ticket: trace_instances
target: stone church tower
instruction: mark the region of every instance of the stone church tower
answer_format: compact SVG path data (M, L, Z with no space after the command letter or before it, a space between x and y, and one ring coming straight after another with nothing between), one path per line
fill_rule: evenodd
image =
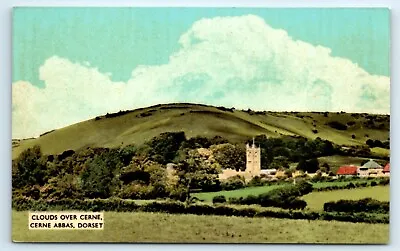
M246 146L246 168L245 172L251 175L252 176L256 176L260 175L261 171L261 150L260 148L255 146L254 139L253 137L253 144L250 146L248 143Z

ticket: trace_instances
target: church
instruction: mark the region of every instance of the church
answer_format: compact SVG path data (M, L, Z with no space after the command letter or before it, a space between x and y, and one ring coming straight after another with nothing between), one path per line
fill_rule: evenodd
M240 175L238 176L243 176L246 180L250 180L254 177L256 176L260 176L261 172L261 149L255 145L254 139L253 137L253 141L251 145L247 143L246 146L246 167L245 171L240 171L242 170L237 171L233 169L223 169L221 174L220 172L219 177L219 179L227 179L230 177Z

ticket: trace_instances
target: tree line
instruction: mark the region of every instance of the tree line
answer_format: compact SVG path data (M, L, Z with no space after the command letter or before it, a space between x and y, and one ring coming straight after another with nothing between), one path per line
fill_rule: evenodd
M116 148L98 148L90 147L74 151L69 150L57 155L43 155L39 146L35 146L22 152L18 158L12 161L12 181L13 195L37 199L86 198L104 198L117 197L125 199L141 199L170 198L178 200L187 200L191 197L190 192L194 190L205 191L216 191L226 188L234 188L245 185L244 181L238 180L219 181L218 176L222 169L229 168L244 171L246 154L245 143L235 144L220 136L209 138L200 136L187 138L184 132L165 132L140 145L132 145ZM261 149L261 158L262 168L268 168L287 169L292 162L299 162L298 169L306 171L310 171L320 168L316 157L334 155L339 152L340 148L328 141L318 138L311 140L301 137L286 136L279 138L268 138L264 135L255 137L255 142ZM172 174L167 171L167 165L172 165ZM247 143L251 142L250 136Z

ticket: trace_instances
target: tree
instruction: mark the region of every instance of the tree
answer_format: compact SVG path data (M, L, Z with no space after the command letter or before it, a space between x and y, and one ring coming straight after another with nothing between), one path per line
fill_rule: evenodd
M301 170L305 172L311 173L315 173L319 168L319 164L318 159L314 158L313 159L307 160L300 160L296 168L297 170Z
M122 164L119 154L117 150L110 150L109 152L99 155L95 156L93 160L89 161L81 175L82 183L82 189L85 195L90 198L107 198L111 196L115 183L114 179L115 175L114 171L121 168Z
M190 193L191 189L201 189L208 188L219 185L218 177L219 165L206 160L200 156L197 150L190 150L186 159L178 163L177 168L177 173L179 177L178 186L186 187L186 201L188 202L190 198Z
M44 184L46 180L46 162L42 155L40 147L36 145L35 147L29 148L22 152L19 156L13 163L12 184L13 188L20 188L25 186L40 185L40 186Z
M172 162L176 156L177 152L181 146L182 142L186 141L185 132L165 132L154 138L148 143L149 147L149 156L155 161L161 164L166 164Z
M329 164L325 162L325 163L322 164L321 172L322 171L326 173L328 173L330 170L330 165Z
M120 149L120 153L121 159L123 163L125 166L129 164L135 154L137 150L137 148L133 145L129 145Z
M374 140L370 139L369 138L366 142L366 144L370 147L374 147Z
M199 148L207 148L212 144L210 140L208 138L200 136L195 136L197 137L193 137L187 140L183 143L186 148L194 149Z
M215 146L214 145L211 149L213 152L215 160L221 165L221 168L225 169L230 168L236 170L245 170L246 166L246 153L244 147L241 147L237 145L233 145L229 143L219 145Z

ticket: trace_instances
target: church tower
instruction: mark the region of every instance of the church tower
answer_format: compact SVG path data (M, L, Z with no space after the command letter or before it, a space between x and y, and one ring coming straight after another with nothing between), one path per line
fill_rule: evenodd
M250 146L248 143L246 146L246 173L250 174L252 176L256 176L260 175L261 171L261 151L260 147L256 147L254 141L254 137L253 139L253 144Z

